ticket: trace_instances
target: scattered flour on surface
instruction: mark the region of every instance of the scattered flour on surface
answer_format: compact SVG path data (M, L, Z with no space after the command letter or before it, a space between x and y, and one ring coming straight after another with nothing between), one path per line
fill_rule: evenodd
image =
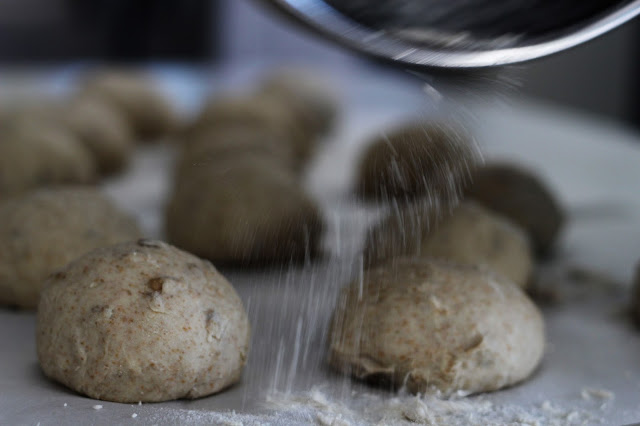
M581 395L584 400L590 401L595 399L604 400L612 400L615 398L615 394L610 391L605 389L587 388L582 388Z
M577 407L561 407L549 401L528 406L495 404L482 395L473 397L443 399L433 396L399 395L391 398L374 394L364 393L352 395L348 400L334 400L317 387L308 392L292 394L271 394L266 399L263 414L240 414L233 412L224 413L181 409L168 409L164 408L153 413L147 421L151 423L210 424L219 424L227 426L300 425L337 426L364 426L368 425L403 426L425 425L430 426L483 426L489 424L499 426L549 426L586 425L602 422L591 414Z

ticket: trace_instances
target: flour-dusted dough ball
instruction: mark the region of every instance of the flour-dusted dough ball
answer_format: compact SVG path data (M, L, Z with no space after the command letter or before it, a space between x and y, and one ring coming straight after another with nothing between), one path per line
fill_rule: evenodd
M250 332L248 318L238 295L226 279L208 262L159 241L141 240L91 251L48 279L38 309L36 338L38 358L45 375L91 398L127 403L164 401L181 398L197 398L221 391L239 380L248 354Z
M564 222L564 214L558 202L546 184L533 172L519 166L497 163L477 169L473 175L472 182L467 191L467 195L518 224L529 233L535 249L540 254L545 254L549 252L556 240Z
M446 394L461 391L474 393L495 390L518 383L530 376L542 359L545 343L543 318L538 310L521 289L497 275L478 267L457 265L422 259L399 258L392 263L366 271L362 280L357 280L344 290L333 316L329 339L329 361L333 368L360 379L388 381L397 387L406 386L412 393L438 391Z
M66 183L88 184L96 180L96 168L94 159L86 147L69 131L57 125L53 125L46 122L40 123L28 120L19 124L17 122L0 130L0 199L40 187Z
M177 164L177 175L187 172L191 169L199 167L211 167L235 157L250 156L257 156L269 158L283 167L292 171L296 169L294 156L290 146L281 140L282 135L271 132L267 129L260 129L248 127L232 126L212 127L204 132L193 135L181 147L181 152Z
M0 304L17 306L23 308L31 309L36 307L42 287L47 276L76 258L95 248L139 238L141 234L134 219L122 212L96 189L62 188L32 192L0 203Z
M109 174L120 171L126 166L131 156L133 148L133 137L131 129L122 115L111 105L97 97L82 96L72 100L60 113L62 121L71 131L92 153L101 174Z
M100 71L88 77L82 92L87 95L101 98L115 107L128 122L136 137L145 141L151 141L162 137L176 130L179 125L179 120L177 115L169 101L165 96L154 84L151 78L139 72L121 70Z
M230 96L210 100L204 107L199 116L188 132L189 135L204 132L213 127L245 127L267 132L274 135L292 151L298 168L303 168L310 159L315 147L316 140L305 131L304 126L288 106L276 99L264 96Z
M290 70L276 73L264 80L259 90L260 95L276 97L287 104L306 127L314 134L318 136L328 133L333 126L338 113L337 97L331 87L320 77L308 71Z
M425 197L446 202L457 199L468 180L470 171L476 162L477 152L470 138L462 129L448 124L435 122L427 122L407 125L377 137L366 150L360 162L356 185L358 193L365 199L374 201L403 200Z
M523 288L528 286L533 268L533 258L528 237L524 231L507 219L471 201L465 201L459 205L450 213L441 213L438 218L434 211L424 204L408 205L399 212L393 212L370 233L365 248L365 257L368 263L376 263L395 257L405 255L439 258L463 264L486 266Z
M182 175L175 186L173 195L167 209L166 228L170 242L197 255L219 263L240 264L266 264L305 260L318 251L323 225L319 209L313 200L305 193L292 174L267 159L245 156L207 167L198 168Z

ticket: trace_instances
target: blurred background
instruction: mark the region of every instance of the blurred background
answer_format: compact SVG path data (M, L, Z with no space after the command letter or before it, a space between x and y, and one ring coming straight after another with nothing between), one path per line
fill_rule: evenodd
M185 63L281 62L298 63L320 62L325 66L348 67L361 60L351 54L312 36L249 0L0 0L0 66L8 67L32 64L54 64L72 61L174 62ZM636 21L580 48L517 69L525 94L640 127L640 28L640 22Z

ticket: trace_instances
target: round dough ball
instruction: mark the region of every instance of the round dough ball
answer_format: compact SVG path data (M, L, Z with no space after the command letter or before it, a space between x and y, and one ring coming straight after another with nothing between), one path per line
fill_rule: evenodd
M37 323L37 352L41 367L48 377L92 398L126 403L163 401L181 398L196 398L218 392L238 381L247 357L249 342L249 322L241 301L232 286L211 264L162 242L146 240L93 250L48 279L38 308Z
M408 200L418 197L426 197L436 201L450 202L457 200L469 177L470 170L476 162L477 153L470 139L462 130L447 124L434 122L408 125L376 138L366 151L360 163L357 181L357 190L364 199L375 201Z
M462 391L473 393L496 390L519 382L530 376L543 357L545 343L543 318L537 308L518 287L491 272L478 267L449 264L431 260L400 258L391 263L365 272L363 280L354 282L343 292L333 316L329 339L329 362L334 369L360 379L388 381L396 387L405 386L413 393L423 393L436 390L446 394Z
M83 92L91 97L98 97L114 106L127 121L135 136L143 141L150 141L163 137L179 128L179 119L172 107L161 91L156 88L151 78L143 74L130 71L116 71L112 70L99 72L89 77L86 82Z
M296 181L293 175L267 159L245 156L206 167L198 168L182 175L176 184L173 195L167 210L166 228L169 239L172 243L199 256L221 263L236 264L265 264L304 260L317 254L323 227L319 209Z
M436 217L435 211L422 204L408 205L398 214L392 214L371 232L365 247L365 258L369 264L404 255L438 258L464 264L485 266L523 288L529 285L533 267L533 258L528 237L522 230L510 221L471 201L466 201L457 206L452 213Z
M181 153L177 163L177 175L187 172L192 168L201 167L211 167L218 163L240 156L266 157L281 165L284 169L295 170L295 161L293 157L293 153L288 144L282 142L281 135L274 134L267 129L258 129L249 127L227 126L211 128L201 133L196 134L183 145Z
M63 267L69 262L95 248L139 238L141 234L135 220L117 208L96 189L67 188L35 191L0 203L0 304L16 306L29 309L36 307L44 280L50 274Z
M556 240L564 222L564 213L553 195L545 184L532 172L518 166L506 164L494 164L481 167L473 173L472 183L467 190L467 195L473 198L487 207L510 219L524 229L529 235L537 253L543 255L549 252Z
M47 122L39 123L35 121L25 120L3 128L0 133L0 199L19 194L26 191L40 187L68 183L86 184L96 181L96 168L94 160L87 148L68 131L56 125L52 125Z
M279 140L288 145L288 149L292 150L298 169L303 168L312 156L317 140L305 131L303 125L289 107L276 99L263 96L234 96L236 97L217 98L210 101L206 104L198 118L189 131L189 136L204 132L213 127L242 127L255 129L273 134Z
M83 96L75 99L61 112L63 122L80 141L90 150L93 155L100 173L106 175L120 171L127 165L133 151L133 136L127 122L113 107L96 97Z
M291 70L280 72L271 76L263 82L259 91L259 95L273 96L286 103L292 111L310 132L318 136L328 133L333 126L338 112L336 97L323 79L308 72Z

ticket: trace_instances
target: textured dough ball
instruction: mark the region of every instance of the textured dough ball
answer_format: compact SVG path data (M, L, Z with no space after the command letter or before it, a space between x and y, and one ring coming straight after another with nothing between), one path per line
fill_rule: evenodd
M424 204L407 205L399 214L392 214L371 232L365 247L365 258L369 264L404 255L439 258L463 264L485 266L523 288L528 286L533 268L533 258L528 237L521 229L508 220L473 202L467 201L457 206L450 214L445 213L438 217L435 211Z
M467 190L467 195L518 224L529 234L535 249L540 254L546 254L551 248L556 240L564 222L564 213L553 195L545 184L533 173L523 168L514 165L504 164L493 164L480 168L473 173L472 183Z
M208 167L197 168L181 176L176 185L167 210L166 228L169 239L172 243L193 253L216 262L235 264L264 264L303 260L317 253L322 231L322 219L317 206L296 182L293 175L264 158L242 157Z
M254 129L272 134L283 143L288 145L288 149L292 150L298 169L304 167L309 160L315 148L316 140L305 131L303 125L285 104L275 99L264 96L234 96L236 97L218 98L214 99L206 104L201 113L189 131L189 135L205 132L212 127L242 127Z
M35 191L0 203L0 304L18 306L22 308L35 308L46 277L76 258L95 248L138 238L141 234L135 220L117 208L96 189L67 188Z
M92 153L98 169L101 174L110 174L121 170L128 164L133 148L133 135L124 118L111 106L98 98L85 96L73 100L61 113L61 118L64 123L71 131Z
M281 135L274 134L267 129L259 129L248 127L226 126L224 127L215 127L194 135L182 145L182 149L177 164L177 174L179 175L197 167L210 167L238 156L266 157L279 164L286 169L295 170L295 161L293 157L293 153L288 144L282 142Z
M291 70L280 72L271 76L263 82L259 91L260 95L273 96L287 104L292 111L304 125L308 129L314 134L318 136L325 134L333 127L338 111L336 96L323 79L308 72Z
M360 163L356 186L360 195L367 200L384 201L395 199L403 200L423 197L449 202L457 199L468 179L471 167L475 164L477 153L470 139L462 130L445 123L418 123L402 127L376 138L365 152Z
M122 71L102 71L91 76L87 79L83 92L91 97L95 96L100 98L114 106L128 122L136 137L147 141L156 139L165 136L175 130L179 125L179 119L169 102L158 88L154 86L152 79L141 73Z
M96 249L70 264L48 280L38 308L36 337L37 351L41 367L46 375L80 393L93 398L125 403L165 401L180 398L196 398L218 392L238 381L247 357L249 342L249 323L240 298L225 278L209 263L164 243L147 239L106 248Z
M66 183L73 183L84 184L94 182L96 178L96 168L94 160L87 148L68 131L58 126L46 122L38 123L29 119L0 130L0 199L40 187Z
M537 308L517 286L482 268L449 264L430 260L401 258L391 263L365 272L363 280L354 282L343 292L333 316L329 339L329 362L334 369L360 379L388 381L398 387L405 385L413 394L436 390L448 395L459 390L473 393L496 390L519 382L531 375L543 356L545 342L543 318Z

